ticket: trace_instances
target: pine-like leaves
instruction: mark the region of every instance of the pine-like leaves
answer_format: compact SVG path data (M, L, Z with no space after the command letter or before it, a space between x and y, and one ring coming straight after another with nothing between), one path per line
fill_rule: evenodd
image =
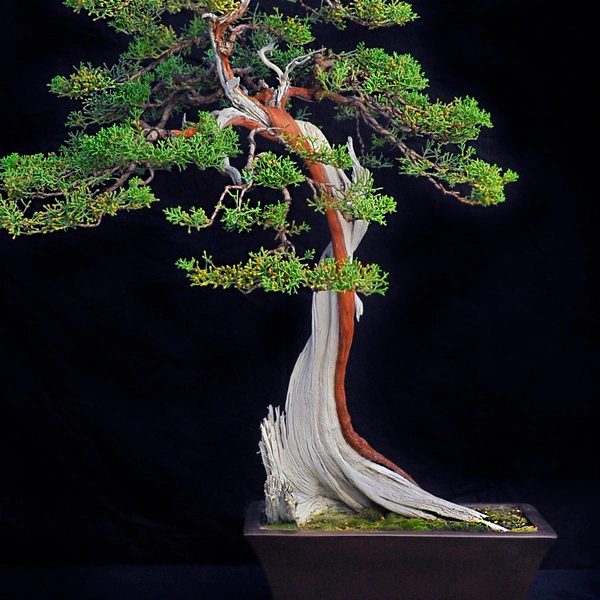
M356 167L345 145L325 145L283 130L269 131L270 138L281 142L280 151L258 151L253 135L245 166L229 164L241 149L233 129L220 130L215 119L205 111L220 108L227 95L209 31L216 18L235 14L219 40L230 78L254 102L268 106L277 87L287 85L283 108L300 118L297 103L287 102L288 97L335 101L340 119L351 119L373 135L361 135L362 161L374 167L397 165L401 173L426 178L447 194L472 204L489 205L504 200L504 186L517 176L477 157L473 144L482 129L492 127L488 113L469 97L443 102L430 99L426 92L428 82L416 58L360 44L344 53L327 50L327 38L315 39L315 31L324 32L323 24L342 28L350 21L371 28L405 24L417 18L409 4L400 0L304 0L293 5L277 0L272 7L248 10L244 0L66 0L66 5L102 20L129 38L129 44L115 65L82 64L69 75L56 76L49 85L53 93L81 103L66 123L77 130L56 154L26 156L12 155L0 160L0 227L15 235L98 225L104 215L145 207L157 200L150 189L155 171L187 168L216 169L231 176L233 183L208 207L169 207L164 210L167 220L192 232L220 222L225 230L238 234L258 227L275 231L276 247L249 253L248 262L218 267L206 256L203 267L196 261L179 261L195 284L289 292L302 288L383 292L386 277L374 266L324 260L319 266L309 264L315 252L297 256L290 238L308 229L308 225L291 220L292 192L306 199L319 212L339 210L345 218L385 224L386 216L395 210L395 201L376 187L372 176L364 173L340 189L314 181L309 174L316 163L348 172ZM272 200L273 190L279 190L279 199Z
M211 115L203 114L195 127L195 135L187 139L184 135L150 142L144 131L134 124L115 124L99 130L95 135L85 134L74 134L58 154L20 156L15 153L0 160L0 188L7 196L0 199L0 226L6 229L14 236L24 233L42 233L95 224L105 215L114 215L120 209L128 210L147 207L156 200L148 186L155 170L183 169L192 165L202 169L212 168L221 169L225 160L238 152L237 137L231 129L221 130Z

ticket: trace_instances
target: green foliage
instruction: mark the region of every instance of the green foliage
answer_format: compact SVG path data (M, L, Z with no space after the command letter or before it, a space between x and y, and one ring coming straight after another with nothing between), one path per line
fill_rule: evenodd
M357 291L365 294L378 293L385 293L387 286L387 275L376 265L363 265L358 261L346 262L340 265L333 259L326 259L313 266L307 263L314 258L314 252L309 252L300 257L293 252L281 251L270 251L263 248L256 252L250 252L247 262L233 265L217 266L207 254L203 255L204 266L194 259L179 259L177 266L185 270L192 286L208 286L225 288L234 287L248 293L261 287L264 291L294 293L304 286L316 291L329 290L335 292Z
M444 146L438 143L428 142L422 156L411 155L399 159L401 173L416 176L428 176L448 183L451 189L467 184L472 190L466 200L472 203L487 206L505 201L504 185L518 180L518 175L513 171L509 169L504 172L497 166L488 163L480 159L474 158L474 151L472 147L461 144L458 152L444 152Z
M82 175L94 170L111 169L121 165L127 165L131 163L148 164L157 169L169 170L174 166L181 170L192 164L202 169L211 167L220 169L225 159L238 153L237 138L232 129L220 130L214 119L207 114L201 115L197 133L188 139L183 136L148 143L139 130L124 124L115 124L99 130L95 135L80 134L72 135L64 150L68 159Z
M168 221L173 224L187 227L189 233L192 228L199 230L209 225L209 220L204 210L205 209L193 207L188 211L183 210L180 206L176 207L169 207L164 209L164 213Z
M353 0L345 4L340 1L330 3L325 10L326 16L342 28L346 20L353 21L367 26L371 28L384 27L394 25L402 25L417 18L410 5L399 0Z
M46 232L94 224L104 215L113 215L120 209L128 210L146 207L156 199L139 175L157 170L183 169L192 164L203 170L210 167L221 169L225 159L238 153L237 137L231 129L221 130L210 115L204 114L197 125L197 134L188 139L182 136L149 143L136 126L122 124L100 129L95 135L82 134L72 135L59 154L20 156L15 153L0 160L0 187L8 196L1 201L0 224L12 234Z
M46 233L68 229L79 226L86 227L96 226L104 215L114 216L119 210L132 210L149 207L157 198L139 177L131 177L127 183L118 189L99 193L90 181L77 182L70 179L63 186L59 196L52 202L41 205L33 210L31 201L19 202L0 196L0 227L5 229L14 237L21 234Z
M182 56L175 54L163 62L157 65L153 71L153 77L155 82L160 82L161 86L163 92L175 90L181 82L193 76L197 73L197 67L191 64L186 62Z
M349 261L339 265L335 259L329 258L322 261L310 274L310 288L316 290L329 290L336 292L356 291L368 295L374 293L384 294L388 289L387 274L376 264L363 265L357 260Z
M427 95L415 93L405 95L405 104L399 106L395 104L393 108L397 117L402 124L416 134L423 134L430 138L446 142L455 143L477 139L482 127L491 128L492 126L489 113L479 107L477 101L469 97L455 99L447 104L440 101L431 103Z
M516 174L508 169L504 174L498 166L489 164L475 156L475 147L466 143L476 141L482 128L492 128L490 116L472 97L456 98L449 102L433 101L422 91L429 85L417 61L409 55L389 54L379 48L367 48L362 44L358 44L356 51L338 56L332 54L326 66L317 70L318 80L326 93L348 95L361 100L348 105L342 104L338 114L340 119L363 119L379 137L372 140L372 148L387 146L400 151L398 162L402 174L426 177L447 193L472 204L489 205L505 200L504 185L516 180ZM370 165L377 168L382 161L371 161Z
M71 112L67 124L72 127L85 128L95 124L104 125L112 122L127 121L131 119L152 121L161 115L175 96L181 96L181 106L194 102L190 97L190 82L199 94L215 85L203 77L204 72L201 68L186 61L181 54L163 55L152 64L153 69L143 70L136 61L132 62L128 58L129 50L114 67L95 68L88 64L83 64L68 77L60 76L54 77L49 85L51 91L57 95L81 101L82 109ZM154 56L149 50L145 50L141 56ZM173 109L176 113L180 108L176 105Z
M392 160L386 157L381 153L376 154L373 151L364 153L361 157L361 163L363 167L374 170L386 168L390 168L394 166L394 164Z
M302 46L308 44L314 40L309 19L307 18L302 19L296 16L290 17L282 15L277 7L271 15L265 14L261 15L259 23L263 26L271 33L276 35L289 44Z
M297 223L293 220L289 222L288 216L290 205L284 202L276 202L278 203L268 205L264 207L259 224L266 228L270 228L282 233L287 238L310 230L310 226L306 222Z
M65 5L101 20L128 37L128 46L114 66L81 64L69 75L57 75L50 83L51 92L79 103L66 122L76 129L57 154L6 157L0 161L0 225L14 235L97 225L105 215L148 206L157 200L150 188L155 171L195 167L233 173L234 184L226 187L209 215L204 207L166 207L166 220L191 232L220 222L226 231L242 233L258 227L275 231L276 247L249 253L246 263L219 267L205 254L203 268L196 260L179 261L194 285L292 292L304 287L316 290L385 292L386 276L377 266L330 259L312 265L313 250L299 257L288 238L307 230L309 225L290 220L291 189L307 181L307 169L315 177L315 163L344 171L357 168L345 145L325 144L275 128L270 137L282 143L282 152L257 150L257 135L245 168L233 168L228 161L240 153L240 145L232 127L221 131L210 112L229 96L222 86L223 71L258 105L266 101L286 77L281 93L291 114L300 114L294 95L313 100L333 100L339 120L352 120L357 128L363 167L379 168L397 164L402 174L427 178L447 194L474 204L489 205L504 201L504 186L518 177L509 169L504 171L476 156L473 144L482 129L492 127L488 113L469 97L444 102L430 99L425 91L429 83L415 57L358 44L354 50L338 54L324 47L327 27L344 28L349 21L371 28L402 25L417 18L409 3L398 0L333 0L320 4L314 0L289 5L284 2L270 10L239 11L215 49L208 32L212 22L202 17L209 12L221 17L240 9L240 0L66 0ZM394 200L375 186L372 175L364 175L342 191L309 178L315 194L308 202L319 212L339 210L345 217L383 224L396 207ZM265 188L281 190L281 200L265 203ZM371 139L360 134L364 126L374 134ZM315 41L316 31L325 36ZM269 104L264 112L277 108Z
M183 37L190 39L198 40L202 38L207 34L207 30L206 21L197 15L194 15L189 22L183 29Z
M391 117L394 124L391 129L397 136L419 135L454 143L476 139L482 127L492 127L489 114L480 108L475 100L469 97L457 98L448 103L439 101L431 102L426 94L419 92L427 87L429 81L423 76L419 63L410 55L388 54L381 48L366 48L363 44L359 44L356 51L343 56L335 57L329 69L319 69L317 73L320 83L325 90L338 93L349 92L369 99L368 104ZM345 118L355 118L356 112L346 112Z
M248 37L248 43L240 46L230 60L233 68L242 70L251 74L253 82L274 80L274 72L264 64L258 55L258 50L266 47L271 43L273 44L269 56L269 60L283 69L291 62L305 55L306 49L301 45L286 41L282 36L283 32L265 27L262 21L254 22L252 31ZM301 84L306 80L310 80L312 73L312 66L309 62L307 65L298 67L294 72L295 82Z
M496 165L492 165L480 159L475 159L466 168L466 175L456 182L464 184L465 180L472 183L472 192L469 200L475 203L485 205L496 204L505 200L504 187L507 183L518 181L518 175L513 171L509 169L502 173L501 169Z
M338 210L348 217L378 223L385 226L385 216L396 211L396 202L392 197L379 193L380 188L374 187L373 177L370 175L359 179L351 184L349 188L342 193L330 194L324 189L319 197L307 201L317 212L324 212L331 209Z
M419 63L409 54L388 53L380 48L367 48L361 41L357 46L356 50L347 54L335 57L329 70L318 69L317 73L320 82L324 89L340 92L351 91L359 92L371 95L378 93L392 94L403 93L409 90L421 90L428 86L428 81L423 75Z
M308 166L318 163L331 166L343 170L347 170L353 168L353 163L346 144L339 144L323 145L317 149L314 148L318 145L318 141L308 136L298 136L290 147L292 152L304 160L305 164ZM283 135L284 139L289 142L290 138Z
M230 58L232 67L251 73L253 81L268 80L273 78L273 72L263 62L259 57L258 50L271 46L269 59L283 69L293 61L306 53L304 46L314 41L311 19L295 16L283 15L277 6L270 15L261 11L257 11L252 14L247 37L247 43L238 45L235 52ZM294 72L298 81L300 76L312 73L312 65L307 68L300 67Z
M262 211L260 205L254 206L250 206L249 201L237 203L234 207L223 207L223 213L221 219L225 229L230 232L235 231L239 233L249 231L255 226L260 224Z
M148 58L157 58L167 52L170 47L174 46L182 40L172 27L159 23L145 30L142 35L139 35L134 38L123 57L130 60L142 60Z
M257 226L275 230L287 238L309 230L308 224L304 223L298 224L294 221L288 221L290 204L285 202L278 202L261 206L261 202L257 202L256 206L251 206L249 200L244 201L238 200L233 207L223 206L221 220L226 231L246 232Z
M298 291L300 287L305 285L307 267L305 263L312 255L307 255L300 257L282 252L271 252L262 248L257 252L250 252L247 262L234 265L216 266L210 257L204 252L204 267L200 267L198 261L182 259L178 261L177 266L187 271L192 286L207 286L227 288L232 287L248 292L260 288L266 291L278 291L290 294Z
M118 31L128 34L138 33L152 26L159 15L166 10L165 2L158 0L66 0L64 4L78 12L84 9L93 17L106 20Z
M184 10L194 10L200 13L207 12L226 13L236 9L240 2L233 0L206 0L206 2L198 2L194 0L67 0L63 3L77 12L86 9L90 16L100 19L104 19L119 32L131 35L142 33L147 33L153 28L164 13L176 14Z
M297 224L294 220L289 220L290 201L279 201L267 204L263 206L260 201L253 201L248 195L250 190L256 189L256 182L251 181L247 184L228 187L215 207L213 215L209 218L203 209L194 207L188 210L183 210L180 206L163 209L167 219L172 224L187 227L189 233L193 229L199 230L211 226L218 216L226 231L240 233L249 231L255 227L275 230L278 238L281 242L280 250L286 250L289 243L289 238L309 230L308 224L304 223Z
M254 183L261 186L278 189L292 185L296 185L305 181L305 176L293 160L287 156L281 156L271 152L264 152L255 159L251 176Z
M67 158L61 155L50 154L46 156L41 154L22 156L15 153L0 159L0 182L8 197L16 200L34 198L43 190L49 190L61 189L66 183L65 173L68 173L71 167Z
M50 84L51 91L60 96L64 96L76 99L80 99L93 92L99 92L111 88L116 84L110 76L107 69L94 67L89 64L81 64L77 71L68 78L61 76L57 76L53 78Z

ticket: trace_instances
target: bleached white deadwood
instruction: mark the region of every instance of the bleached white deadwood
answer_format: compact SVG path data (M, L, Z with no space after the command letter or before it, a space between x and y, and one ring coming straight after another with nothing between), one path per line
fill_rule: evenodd
M336 412L334 392L334 378L338 344L338 299L335 293L320 291L313 294L311 336L297 361L290 380L284 413L270 407L268 416L262 423L260 449L267 475L265 487L268 518L270 522L283 521L307 522L314 516L327 510L344 507L356 510L376 504L396 513L412 517L434 518L438 516L469 521L486 521L480 513L434 496L392 470L366 459L348 445L343 436ZM347 250L351 258L367 229L367 223L359 220L350 222L338 214L344 233ZM329 166L328 171L329 183L343 194L350 182L342 171ZM299 123L304 135L313 140L316 147L327 143L321 131L307 123ZM358 163L350 141L348 146L355 163L353 180L364 176L366 172ZM322 257L332 256L330 245ZM362 304L357 302L357 318L362 310Z
M376 504L403 515L432 518L436 515L468 521L484 521L483 516L475 511L438 498L422 489L398 473L364 458L345 441L337 415L334 389L339 330L337 294L323 291L313 294L312 333L294 368L289 385L284 414L270 406L268 416L261 425L262 435L260 449L267 475L265 494L269 521L294 521L304 523L318 513L335 508L358 509ZM249 0L242 0L236 12L220 18L209 12L202 17L213 25L209 28L219 78L230 107L212 113L222 127L239 124L252 129L258 128L280 130L267 109L243 90L238 79L227 67L221 45L225 41L215 33L246 9ZM364 220L346 221L341 214L336 213L343 231L345 246L350 260L369 226ZM351 183L343 171L325 164L327 192L337 194L342 201ZM317 151L329 143L318 128L307 122L295 121L303 134ZM289 85L289 73L295 65L292 61L284 71L276 67L281 95L275 95L275 106L284 97ZM356 183L368 176L368 172L361 167L349 139L348 149L353 159L353 179ZM362 314L362 304L357 296L355 304L357 319ZM260 55L268 67L271 61L266 58L267 47ZM331 244L321 258L332 257Z
M273 106L281 107L282 101L286 96L291 84L290 77L291 73L295 68L304 64L313 56L323 50L315 50L307 54L297 57L287 64L284 70L267 58L267 52L271 53L276 46L273 40L268 43L270 44L257 51L259 57L264 64L276 74L279 84L278 88L274 92L273 97L269 103Z

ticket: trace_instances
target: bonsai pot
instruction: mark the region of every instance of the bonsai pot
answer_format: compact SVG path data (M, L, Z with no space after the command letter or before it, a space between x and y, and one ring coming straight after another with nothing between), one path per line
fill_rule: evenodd
M294 530L280 531L261 527L264 502L255 502L248 507L243 534L256 554L265 573L274 600L525 600L543 558L557 535L531 505L517 505L538 531L525 533L498 532L430 531L343 531L339 532Z

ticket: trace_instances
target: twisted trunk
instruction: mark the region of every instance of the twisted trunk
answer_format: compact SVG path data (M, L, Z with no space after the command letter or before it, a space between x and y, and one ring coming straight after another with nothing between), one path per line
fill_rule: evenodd
M375 504L400 514L430 518L437 516L473 521L483 520L479 513L436 497L417 486L408 475L376 451L353 430L347 409L344 384L347 363L354 330L354 319L362 315L362 304L353 291L339 294L325 291L313 293L312 326L311 336L297 361L290 380L284 413L270 407L268 416L262 424L260 448L267 475L265 490L268 520L306 522L317 513L342 506L357 510ZM365 221L346 221L339 212L331 210L326 213L333 239L322 258L334 256L339 262L350 260L369 226ZM342 171L319 164L320 182L330 186L332 193L343 194L350 183ZM309 124L297 123L304 133L322 144L327 143L321 132ZM349 140L349 149L355 159L355 177L359 177L362 170L355 157Z
M354 292L337 293L322 291L313 294L312 334L296 363L290 380L284 414L272 407L262 425L260 448L267 475L265 494L269 521L294 521L301 524L323 510L341 506L357 510L375 503L399 514L432 518L436 515L468 521L482 521L483 517L477 512L436 497L422 489L398 467L377 452L354 431L347 408L344 382L354 330L354 319L362 314L362 304ZM276 72L280 84L278 90L267 89L251 97L242 89L229 64L228 55L230 44L226 37L227 27L246 10L249 0L242 0L237 11L222 17L208 14L203 17L212 23L209 27L217 72L225 95L232 107L214 113L222 127L234 125L256 130L263 136L280 141L283 134L287 145L317 150L329 144L320 130L309 123L295 120L285 109L286 98L302 93L289 85L289 73L293 62L283 71L265 58L266 48L258 53L265 64ZM350 261L368 226L365 221L346 221L338 211L331 208L325 212L331 235L331 242L322 257L334 257L339 268L345 261ZM344 172L331 166L318 163L306 163L312 178L334 199L343 198L351 184ZM354 180L366 174L357 160L350 139L347 145L354 162Z

